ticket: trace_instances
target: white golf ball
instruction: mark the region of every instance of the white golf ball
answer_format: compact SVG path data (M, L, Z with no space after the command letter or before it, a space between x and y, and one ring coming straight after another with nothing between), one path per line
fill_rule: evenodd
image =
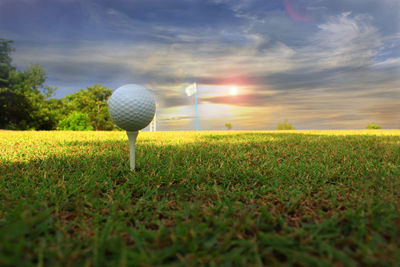
M116 89L108 100L110 116L115 124L126 131L137 131L146 127L153 119L156 108L155 99L151 92L143 87L135 84L127 84Z

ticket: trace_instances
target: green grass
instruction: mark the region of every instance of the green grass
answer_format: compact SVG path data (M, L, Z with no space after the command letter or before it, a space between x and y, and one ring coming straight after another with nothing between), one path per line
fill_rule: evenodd
M139 133L137 147L137 172L129 171L129 154L126 134L122 132L0 132L0 266L37 266L115 266L194 265L207 264L213 266L228 265L259 266L263 265L338 266L392 266L400 262L400 131L349 131L229 132L205 132L200 134L189 132Z

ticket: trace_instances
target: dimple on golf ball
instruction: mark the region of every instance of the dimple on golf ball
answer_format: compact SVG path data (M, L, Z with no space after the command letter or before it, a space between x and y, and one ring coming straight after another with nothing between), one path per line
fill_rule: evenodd
M143 87L135 84L127 84L116 89L108 100L110 116L114 123L121 128L127 131L137 131L146 127L153 119L156 108L155 99L151 92Z

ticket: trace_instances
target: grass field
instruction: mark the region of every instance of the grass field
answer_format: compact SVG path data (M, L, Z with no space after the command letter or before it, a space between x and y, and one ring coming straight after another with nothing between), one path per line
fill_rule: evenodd
M367 265L392 266L400 263L400 130L365 131L214 132L143 132L138 135L136 173L129 170L129 154L126 134L122 132L26 132L0 131L0 265L76 266L185 265L233 265L254 266L269 265L342 266Z

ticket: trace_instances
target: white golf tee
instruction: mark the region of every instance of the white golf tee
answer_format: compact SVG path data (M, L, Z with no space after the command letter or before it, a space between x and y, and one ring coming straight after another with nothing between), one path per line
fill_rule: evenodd
M129 139L130 149L130 168L133 172L135 169L135 145L138 134L138 131L127 131L128 139Z

